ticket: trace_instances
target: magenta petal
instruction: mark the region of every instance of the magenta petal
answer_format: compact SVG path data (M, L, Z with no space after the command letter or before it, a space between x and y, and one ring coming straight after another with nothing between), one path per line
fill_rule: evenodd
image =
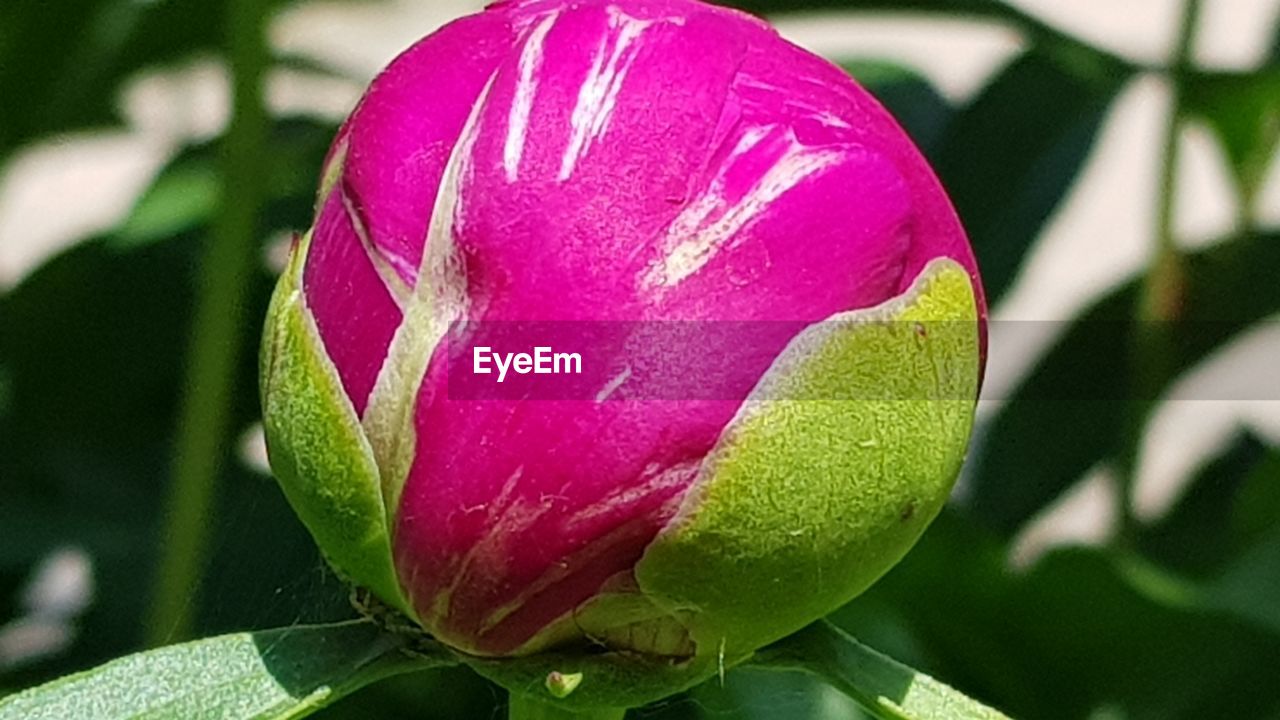
M497 64L508 54L513 35L508 23L499 14L489 13L458 19L409 49L377 77L341 134L349 139L344 175L352 201L366 222L372 243L410 288L414 286L422 257L425 235L442 173L454 144L476 100Z
M707 161L729 87L744 50L737 28L716 13L700 12L689 17L633 16L612 6L590 5L547 14L532 23L523 43L497 73L481 116L460 204L458 243L468 258L470 289L480 302L503 302L492 314L507 318L554 305L556 317L629 317L636 298L627 288L643 260L637 256L673 220Z
M303 285L308 307L314 317L326 350L358 415L362 415L393 336L401 321L402 314L383 279L375 269L353 226L352 217L344 205L342 189L339 185L327 198L314 227L304 270Z
M911 239L896 292L904 291L929 261L937 257L951 257L968 270L973 280L985 333L986 307L976 261L956 213L932 169L901 127L870 93L850 80L844 70L777 37L772 29L756 27L750 30L752 50L742 68L742 80L737 84L748 104L766 117L788 116L803 138L815 139L834 135L855 141L880 154L894 164L905 181L912 204Z
M516 651L540 630L593 595L608 578L631 569L650 540L665 524L736 403L702 403L720 412L703 414L710 420L699 425L694 403L453 401L431 392L424 394L417 411L418 454L403 495L394 539L397 567L424 622L447 641L472 652L497 655ZM443 389L442 365L436 364L428 378L430 388Z

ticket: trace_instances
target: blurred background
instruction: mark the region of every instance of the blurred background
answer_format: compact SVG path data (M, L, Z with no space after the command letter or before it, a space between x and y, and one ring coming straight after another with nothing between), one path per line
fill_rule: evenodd
M975 445L952 503L902 564L833 618L865 641L1023 719L1280 718L1280 130L1280 0L752 0L738 5L771 18L786 37L844 66L891 109L936 166L973 238L993 305L990 359ZM377 70L421 35L484 4L473 0L5 0L0 6L0 695L140 648L200 635L351 617L345 590L328 570L268 474L257 417L256 350L267 296L292 234L307 228L321 161L334 130ZM647 719L859 719L846 697L799 676L742 671L633 715ZM390 679L321 713L326 718L500 718L505 694L461 670Z

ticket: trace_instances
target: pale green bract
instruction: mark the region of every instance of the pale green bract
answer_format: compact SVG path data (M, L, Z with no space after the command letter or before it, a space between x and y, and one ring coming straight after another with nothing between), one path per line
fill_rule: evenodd
M877 307L848 312L806 330L790 344L758 386L707 460L677 519L650 546L635 572L644 593L684 616L700 651L736 657L780 638L833 611L866 588L901 559L940 510L958 474L970 436L979 375L979 342L974 299L967 273L951 260L934 260L908 292Z
M411 616L410 605L403 599L393 568L387 515L373 453L330 359L322 352L320 340L300 289L303 262L309 237L304 237L291 255L290 264L274 292L269 310L261 358L263 420L274 472L289 501L331 564L353 582L374 592L383 601Z

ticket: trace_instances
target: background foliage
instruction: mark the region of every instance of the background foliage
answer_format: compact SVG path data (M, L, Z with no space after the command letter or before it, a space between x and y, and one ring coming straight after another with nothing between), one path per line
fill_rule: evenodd
M299 58L266 55L260 19L281 2L248 12L235 0L136 2L132 0L6 0L0 11L0 164L27 144L63 132L113 125L119 91L135 74L200 56L226 57L239 74L237 114L226 134L181 149L119 227L71 246L0 296L0 624L0 695L164 640L351 617L344 588L329 573L272 481L240 461L238 435L258 418L254 355L272 274L262 261L281 230L307 227L318 168L335 126L310 118L265 115L253 95L263 68L297 65ZM1280 449L1246 433L1198 471L1173 509L1156 521L1138 521L1130 510L1135 456L1156 398L1220 347L1280 312L1280 234L1244 218L1235 236L1192 253L1171 242L1171 203L1162 202L1150 265L1075 319L982 431L959 496L901 565L832 619L864 641L1018 717L1056 719L1280 718ZM1021 34L1027 47L965 104L954 106L913 70L871 58L836 58L888 105L933 161L973 237L993 303L1008 291L1049 218L1072 187L1118 94L1139 72L1161 72L1176 89L1170 133L1192 118L1210 127L1227 156L1243 207L1256 196L1280 135L1280 34L1270 63L1246 73L1199 70L1187 61L1187 39L1169 67L1147 68L1088 45L994 0L798 1L737 3L762 14L817 7L876 13L889 9L998 22ZM659 720L788 718L830 720L859 717L846 697L804 677L745 670L634 715ZM321 713L325 718L487 718L498 712L505 694L466 671L455 669L391 678ZM1010 564L1011 545L1030 521L1101 464L1117 470L1122 500L1119 529L1109 545L1056 549L1024 569ZM32 577L53 550L80 548L91 561L94 592L83 609L31 597ZM218 395L219 373L199 375L185 360L212 311L235 320L213 345L227 360L225 393ZM55 652L23 655L20 641L61 632L70 640ZM182 408L202 392L226 398L221 419ZM208 463L173 490L174 465L203 453ZM188 495L202 495L184 522L173 522ZM244 263L217 253L241 240ZM1161 163L1172 168L1178 148L1171 142ZM153 604L156 588L178 602ZM251 188L227 179L255 178Z

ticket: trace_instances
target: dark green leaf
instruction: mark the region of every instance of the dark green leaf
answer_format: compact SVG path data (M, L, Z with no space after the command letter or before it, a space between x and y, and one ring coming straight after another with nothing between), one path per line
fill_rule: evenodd
M1026 255L1052 213L1073 184L1091 148L1106 111L1128 74L1120 67L1088 54L1031 50L1010 64L948 125L932 160L968 231L983 272L983 282L990 302L996 302L1011 285Z
M1129 406L1137 399L1128 350L1133 347L1131 315L1138 296L1139 280L1133 280L1111 293L1067 327L1056 344L1012 396L988 428L974 462L970 500L973 510L991 526L1006 534L1014 531L1095 465L1115 453ZM1263 318L1280 311L1280 285L1274 281L1274 268L1280 266L1280 236L1272 234L1237 239L1187 257L1186 313L1171 330L1175 342L1170 365L1176 376L1196 365L1214 349Z
M1149 592L1152 583L1137 577L1131 563L1119 561L1098 550L1081 548L1054 551L1027 572L1010 569L1000 542L952 510L947 510L900 565L856 602L892 606L915 631L917 642L930 659L930 673L971 695L1020 717L1042 720L1081 720L1108 706L1130 720L1190 720L1208 717L1266 718L1280 709L1280 696L1273 692L1247 692L1243 688L1270 688L1268 678L1280 661L1280 641L1274 633L1203 604L1169 601L1169 592Z
M813 675L798 673L783 673L750 667L741 667L729 672L723 687L715 682L706 683L691 692L705 709L702 716L708 720L727 717L736 720L775 720L782 717L791 720L858 720L867 717L854 700Z
M1280 139L1280 67L1270 67L1253 73L1215 73L1201 72L1189 74L1184 81L1184 95L1187 112L1204 120L1215 132L1222 143L1246 204L1252 201L1263 181Z
M68 652L3 680L18 685L118 656L140 644L140 619L156 556L158 504L168 477L179 382L190 317L192 274L208 220L195 211L170 215L173 237L163 236L163 222L126 241L115 235L88 241L50 260L0 299L0 365L11 380L8 408L0 408L0 508L0 570L6 573L0 589L8 603L10 586L27 576L31 564L52 550L70 543L89 553L98 582L91 609L79 620L77 637ZM326 569L312 542L270 479L244 469L229 445L221 471L218 512L209 520L215 536L205 571L210 575L200 610L200 629L206 633L350 617L345 591ZM263 228L306 228L314 196L314 178L334 128L302 121L281 121L274 126L267 180L272 196ZM237 434L257 419L256 332L246 333L232 417ZM219 152L216 144L187 149L160 178L207 166ZM261 318L273 280L264 268L254 272L248 317Z
M0 720L120 720L142 718L241 719L300 718L374 681L390 675L452 662L443 651L434 657L411 656L403 652L402 640L365 621L321 626L301 626L261 632L226 635L140 653L19 693L0 702Z
M210 52L220 52L224 46L225 0L166 0L162 2L136 2L132 0L62 0L52 3L41 0L7 0L0 4L0 94L6 100L0 106L0 163L17 146L43 135L117 123L117 94L127 80L140 71ZM282 0L265 0L279 5Z
M1280 637L1280 522L1271 533L1245 552L1215 581L1208 586L1206 604L1212 608L1228 611L1270 629ZM1273 482L1280 482L1280 477L1272 477Z
M1030 44L1084 53L1132 68L1130 63L1099 48L1092 47L1032 15L1023 11L1007 0L733 0L729 4L757 14L770 14L830 8L845 11L901 14L906 13L932 14L944 19L967 18L988 19L1009 25L1025 34Z
M1280 520L1280 450L1274 449L1254 467L1246 478L1236 500L1233 516L1232 534L1254 542L1270 532Z
M1243 537L1233 528L1234 510L1241 503L1243 492L1252 470L1262 464L1268 456L1269 448L1253 434L1246 434L1233 443L1229 448L1198 471L1184 494L1170 511L1157 522L1142 532L1138 539L1139 548L1148 557L1166 568L1191 577L1204 578L1219 573L1226 563L1257 538Z

